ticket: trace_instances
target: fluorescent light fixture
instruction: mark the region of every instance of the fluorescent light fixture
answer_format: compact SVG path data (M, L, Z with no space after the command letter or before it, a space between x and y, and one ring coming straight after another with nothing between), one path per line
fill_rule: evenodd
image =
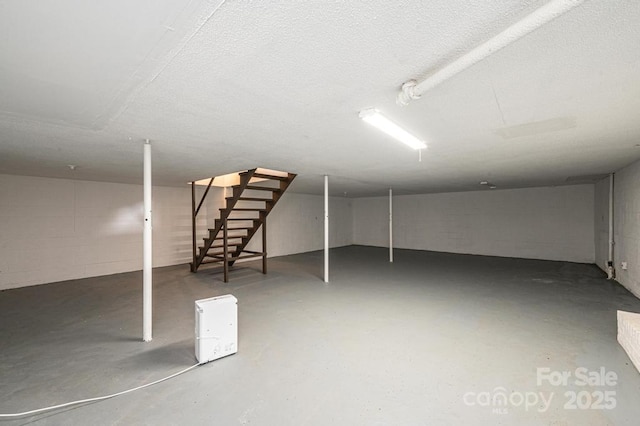
M427 145L421 140L411 134L383 115L377 109L368 109L360 111L359 115L360 118L369 124L377 128L390 136L400 141L414 149L426 149Z

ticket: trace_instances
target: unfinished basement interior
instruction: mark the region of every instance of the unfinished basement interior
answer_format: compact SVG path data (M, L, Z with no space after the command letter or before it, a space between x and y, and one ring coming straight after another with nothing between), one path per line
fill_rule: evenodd
M308 1L162 0L154 2L8 1L0 7L0 425L637 425L640 414L640 76L640 2L629 0L366 1Z

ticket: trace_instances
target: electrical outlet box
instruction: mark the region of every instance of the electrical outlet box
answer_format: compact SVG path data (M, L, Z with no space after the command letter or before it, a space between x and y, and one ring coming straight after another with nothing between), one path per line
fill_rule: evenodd
M203 299L195 301L195 349L197 361L201 364L215 360L233 354L237 353L237 299L231 295L225 295L207 299Z
M621 262L621 269L623 270L627 270L628 268L627 262Z

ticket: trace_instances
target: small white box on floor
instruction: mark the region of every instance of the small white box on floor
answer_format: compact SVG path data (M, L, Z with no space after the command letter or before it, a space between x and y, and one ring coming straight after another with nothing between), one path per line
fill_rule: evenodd
M232 294L195 301L195 346L196 358L200 364L208 362L233 354L237 353L237 300Z

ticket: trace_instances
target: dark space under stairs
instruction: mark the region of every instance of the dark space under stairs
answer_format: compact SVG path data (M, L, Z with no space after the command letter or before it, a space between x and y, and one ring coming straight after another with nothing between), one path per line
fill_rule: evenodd
M231 196L226 197L226 207L220 209L220 217L215 219L214 228L208 228L209 235L204 239L204 244L196 249L196 216L213 182L212 178L197 208L195 206L195 183L192 183L193 260L191 264L191 272L196 272L200 266L207 264L223 264L224 282L228 282L229 269L238 260L256 258L262 258L262 273L267 274L266 218L297 175L289 173L284 176L262 173L256 169L252 169L245 172L239 173L240 183L231 187L233 192ZM262 229L262 251L247 250L247 246L259 229Z

